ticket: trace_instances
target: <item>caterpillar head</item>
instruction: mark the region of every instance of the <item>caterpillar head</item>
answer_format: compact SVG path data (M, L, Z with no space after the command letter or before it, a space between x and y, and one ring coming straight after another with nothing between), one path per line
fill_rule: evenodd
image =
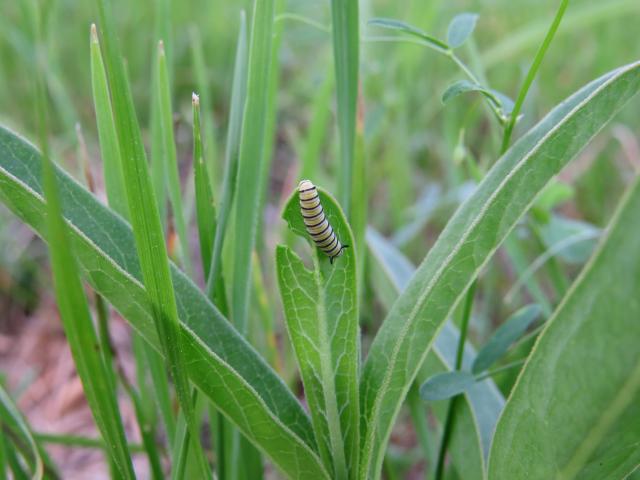
M305 180L300 181L298 187L298 191L300 192L314 188L314 184L309 180L305 179Z

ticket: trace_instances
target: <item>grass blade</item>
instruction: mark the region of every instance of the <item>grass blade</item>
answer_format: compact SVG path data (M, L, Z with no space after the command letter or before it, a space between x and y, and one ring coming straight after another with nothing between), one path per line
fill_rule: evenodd
M221 286L222 253L229 216L231 212L237 178L238 164L238 159L246 94L248 59L245 11L241 11L240 22L233 76L231 102L226 143L224 173L222 192L218 214L217 228L215 234L214 243L206 289L208 297L223 311L222 305L227 303L224 294L224 290ZM223 293L216 296L216 290Z
M68 239L67 226L63 219L61 202L54 167L49 155L46 100L42 69L46 68L44 54L41 49L38 53L37 97L39 141L43 152L42 179L47 214L46 223L54 286L58 306L64 329L86 397L97 425L109 447L109 454L122 478L131 479L135 478L132 464L117 403L115 385L105 366L96 333L94 329L86 297L79 276L74 255L68 247ZM41 463L39 469L41 474Z
M361 388L365 429L361 474L363 478L379 476L384 450L394 421L404 398L437 333L479 270L488 260L549 180L558 173L640 88L640 62L619 68L592 82L562 103L517 143L496 163L472 196L457 211L388 315L373 343L363 369Z
M262 211L260 203L260 186L265 182L260 177L265 174L262 164L265 160L264 142L267 123L267 112L272 32L274 13L274 0L258 0L254 4L247 74L247 88L238 162L238 176L237 185L242 188L243 194L236 198L236 208L234 262L234 275L232 287L232 317L237 328L242 333L246 332L248 311L251 288L251 258L255 243L260 212Z
M95 24L91 25L91 67L92 87L101 155L103 163L103 172L108 202L110 206L124 218L128 218L128 208L124 188L124 181L122 171L122 164L111 104L106 74Z
M158 80L157 84L158 90L157 94L160 104L160 120L162 136L164 140L164 150L166 154L166 174L173 217L180 242L180 257L187 273L193 277L193 268L188 241L188 233L182 203L180 180L173 126L173 112L171 102L171 90L169 84L169 77L167 65L167 58L165 54L164 43L160 41L158 47L157 76Z
M359 13L357 0L331 0L335 76L337 92L337 113L340 143L338 199L348 219L351 219L352 188L354 173L354 158L356 119L356 109L358 93L359 53Z
M199 440L198 430L194 419L188 378L185 361L183 357L177 310L166 247L158 209L149 173L139 125L137 121L123 60L120 56L109 5L103 0L98 0L101 23L104 27L108 77L111 90L120 148L124 160L123 167L126 191L137 251L146 289L149 295L155 325L176 390L180 405L183 410L193 438ZM203 453L199 447L198 454L201 465L203 478L209 478L210 472Z

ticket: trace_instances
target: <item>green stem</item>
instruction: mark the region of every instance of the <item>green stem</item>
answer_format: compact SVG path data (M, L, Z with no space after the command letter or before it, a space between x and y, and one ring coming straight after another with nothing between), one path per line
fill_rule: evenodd
M560 24L562 18L570 0L562 0L555 17L545 37L536 54L533 62L527 73L523 84L519 91L514 107L507 124L505 128L501 150L501 154L505 152L509 146L513 130L525 99L531 85L535 77L548 48Z
M452 433L455 415L455 409L457 401L460 396L458 395L451 399L448 406L444 424L443 432L438 454L435 475L435 480L442 480L444 471L444 464L447 447ZM469 322L471 314L475 292L477 284L477 279L469 287L466 295L464 308L461 321L460 330L456 354L455 370L457 371L461 369Z

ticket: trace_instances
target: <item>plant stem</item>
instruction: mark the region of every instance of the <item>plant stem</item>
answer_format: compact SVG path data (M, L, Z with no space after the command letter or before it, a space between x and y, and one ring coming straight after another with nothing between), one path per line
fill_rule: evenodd
M438 453L437 462L435 472L435 479L440 480L443 478L445 457L448 444L452 432L455 414L454 413L459 394L451 399L448 406L444 424L442 437ZM456 354L455 370L457 371L461 369L468 327L472 309L477 280L474 280L467 290L460 328L460 332Z
M523 84L519 91L514 107L507 124L505 128L501 150L501 154L505 152L509 146L512 133L521 109L529 89L535 77L548 48L558 28L570 0L562 0L555 17L546 35L535 56L532 64L528 71Z

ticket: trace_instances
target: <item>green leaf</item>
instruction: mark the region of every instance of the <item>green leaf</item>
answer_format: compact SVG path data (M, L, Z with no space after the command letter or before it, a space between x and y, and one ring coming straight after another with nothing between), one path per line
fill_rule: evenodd
M455 16L449 24L447 34L447 42L452 49L459 47L470 37L475 28L477 20L479 16L473 13L463 13Z
M353 183L357 174L354 170L355 138L356 132L356 113L358 92L359 52L360 39L359 34L359 12L358 1L350 0L331 0L333 46L336 86L337 119L340 144L340 153L337 169L339 173L338 197L341 205L348 219L352 217L351 208Z
M544 243L546 247L555 251L557 256L567 263L574 264L582 264L589 258L595 246L596 240L601 230L589 223L571 219L556 215L552 215L547 223L540 227L540 232ZM576 242L571 242L572 239L582 239L582 241Z
M331 264L327 256L312 245L314 270L308 270L300 258L287 247L279 246L276 253L278 280L284 307L288 331L298 360L317 441L322 457L333 473L333 478L350 479L357 471L359 446L359 411L358 388L359 338L356 254L353 248L348 248ZM318 189L323 209L342 244L353 245L353 235L337 202L322 189ZM286 204L283 215L291 230L313 244L305 229L296 191Z
M261 176L265 172L261 167L265 157L264 142L266 128L270 62L274 8L273 0L255 1L252 23L248 65L246 98L238 162L238 183L243 193L236 198L236 206L234 260L234 269L232 289L232 318L239 331L244 333L246 329L251 285L251 258L255 243L259 217L262 207L260 200L260 187L263 183Z
M450 398L464 392L476 382L474 375L465 371L452 371L437 374L431 377L420 386L420 395L423 400L428 401L436 401Z
M433 48L439 51L448 51L451 47L444 42L428 34L420 29L405 22L393 19L383 18L374 18L367 23L371 26L376 26L398 31L418 38L424 41Z
M504 399L492 379L487 379L482 382L477 382L466 391L459 404L450 444L450 449L455 467L464 479L482 479L485 461L488 457L492 436L500 413L504 405ZM370 227L367 232L367 241L371 255L372 278L376 292L383 301L385 307L389 308L408 283L415 270L414 266L388 241ZM418 374L417 382L422 383L436 372L454 370L460 330L448 320L434 341L433 346ZM463 356L463 368L469 369L476 354L473 346L467 341ZM434 405L434 412L439 421L443 423L446 413L446 404Z
M192 382L264 452L269 455L276 466L293 478L328 478L317 454L310 421L299 403L277 375L184 274L172 264L171 271L178 309L184 359L190 367L188 371ZM65 173L57 169L64 216L70 227L70 240L83 272L90 284L126 318L137 332L159 352L160 344L153 322L151 305L142 283L142 276L131 229L121 218L102 205L88 192ZM0 199L15 213L41 236L45 235L45 211L40 180L41 160L36 149L14 134L0 127Z
M403 400L437 333L460 300L467 288L547 182L583 148L586 144L606 123L640 89L640 63L635 63L615 70L589 84L557 107L508 151L492 168L474 194L457 211L388 315L372 344L361 377L361 390L364 435L360 475L364 478L378 478L388 437Z
M637 227L640 223L640 182L636 180L618 210L601 244L545 327L516 384L497 427L490 458L489 478L503 479L520 477L578 479L624 478L640 464L640 450L637 443L640 414L640 350L636 341L640 336L640 304L637 300L640 275L640 238L637 234Z
M10 429L13 434L31 450L31 460L33 464L33 470L31 478L35 480L39 480L43 478L44 468L43 459L41 458L40 451L28 424L4 387L0 383L0 423L4 429ZM5 433L1 430L0 436L4 437ZM3 444L3 449L7 446ZM11 450L16 450L12 447Z
M472 373L478 374L488 369L506 353L510 346L522 336L533 322L542 314L542 308L536 304L532 304L521 308L509 317L495 332L485 345L479 352L472 365Z

